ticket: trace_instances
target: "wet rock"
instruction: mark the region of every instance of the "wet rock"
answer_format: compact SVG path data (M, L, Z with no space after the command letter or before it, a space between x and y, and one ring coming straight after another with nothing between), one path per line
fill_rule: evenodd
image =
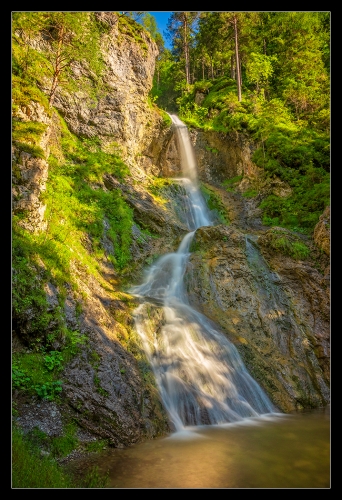
M313 236L315 242L318 247L328 255L330 255L330 207L326 207L323 213L320 217L319 221L315 227Z
M286 256L262 255L256 235L245 236L233 227L217 226L198 229L194 237L189 265L186 275L187 287L191 304L218 324L238 349L252 375L266 391L281 410L288 411L299 408L323 406L329 402L329 298L319 272L308 263L298 262Z

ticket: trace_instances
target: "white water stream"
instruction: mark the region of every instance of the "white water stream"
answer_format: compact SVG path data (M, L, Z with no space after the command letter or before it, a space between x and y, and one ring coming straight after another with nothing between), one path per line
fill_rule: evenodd
M142 303L135 311L135 324L154 372L163 402L175 431L179 432L190 426L222 424L278 412L262 389L247 371L236 349L210 320L190 306L183 280L190 254L189 249L195 232L198 227L212 225L211 217L198 186L196 160L187 127L174 115L170 115L176 132L181 159L183 177L177 180L181 181L188 195L190 209L187 222L190 231L183 239L177 251L164 255L145 271L144 283L130 288L130 293L141 298ZM157 308L156 304L163 307L164 317L163 324L159 331L154 331L149 315L152 308Z

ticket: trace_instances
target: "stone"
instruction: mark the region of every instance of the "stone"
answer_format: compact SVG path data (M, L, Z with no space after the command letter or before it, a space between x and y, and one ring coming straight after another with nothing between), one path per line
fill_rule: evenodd
M330 256L330 206L327 206L324 211L315 227L313 236L316 244L319 248L329 256Z

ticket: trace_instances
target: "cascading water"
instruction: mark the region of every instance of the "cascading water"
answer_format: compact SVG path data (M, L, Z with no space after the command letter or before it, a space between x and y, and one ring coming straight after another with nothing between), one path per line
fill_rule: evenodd
M184 177L178 180L182 182L188 197L187 223L190 231L183 239L177 251L163 256L145 272L145 281L140 285L132 287L130 293L141 298L143 303L134 312L136 328L143 341L144 347L154 372L163 402L175 431L182 431L186 426L214 425L237 421L270 413L277 411L259 385L248 373L236 349L210 320L190 306L182 279L188 262L190 243L198 227L212 225L211 218L198 186L196 163L194 153L187 128L175 115L170 115L176 131ZM152 329L149 315L151 308L163 306L164 319L163 324L158 333Z

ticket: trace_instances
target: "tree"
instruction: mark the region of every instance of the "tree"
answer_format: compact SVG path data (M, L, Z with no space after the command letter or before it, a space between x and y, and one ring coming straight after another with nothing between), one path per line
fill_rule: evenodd
M93 73L94 78L99 75L103 65L101 57L99 41L102 27L98 24L96 14L89 12L50 12L28 13L18 13L15 19L14 28L19 44L21 39L25 43L32 45L32 40L39 37L48 46L47 50L35 49L36 57L39 57L40 71L49 81L48 86L43 89L48 95L50 105L52 107L58 86L69 83L72 79L72 64L77 61L87 65L89 70Z
M273 70L272 62L276 60L276 56L268 56L263 54L252 52L246 65L246 69L248 80L256 85L256 93L259 94L260 85L266 86L269 78L272 76Z
M183 59L185 71L185 79L187 85L191 83L190 72L190 49L192 45L195 26L198 16L198 12L173 12L169 19L167 26L167 30L173 46L173 54L180 59Z

